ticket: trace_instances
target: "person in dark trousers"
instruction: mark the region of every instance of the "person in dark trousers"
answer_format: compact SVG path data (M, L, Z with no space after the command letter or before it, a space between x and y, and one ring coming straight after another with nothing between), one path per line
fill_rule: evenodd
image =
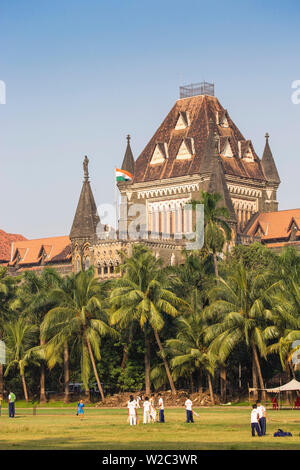
M190 399L189 395L187 395L187 398L185 402L186 412L186 422L189 423L194 423L193 416L192 405L192 401Z
M261 432L262 435L266 435L266 410L262 403L261 404L260 400L257 400L256 402L259 415L259 424Z
M251 425L252 437L256 436L255 435L255 431L256 431L258 436L261 436L261 433L259 425L259 415L256 404L253 404L251 414Z
M162 394L158 394L158 398L159 398L158 402L159 410L159 420L162 424L163 423L165 422L164 415L164 404L163 399L161 395Z
M11 391L8 397L9 405L8 409L9 413L9 417L13 418L15 415L15 403L16 397L14 393L12 392Z

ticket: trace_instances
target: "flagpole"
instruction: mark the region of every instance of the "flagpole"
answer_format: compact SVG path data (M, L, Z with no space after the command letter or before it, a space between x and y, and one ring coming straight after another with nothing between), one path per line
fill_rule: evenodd
M117 235L118 216L117 215L117 188L116 171L116 167L115 169L114 174L114 178L115 194L115 229Z

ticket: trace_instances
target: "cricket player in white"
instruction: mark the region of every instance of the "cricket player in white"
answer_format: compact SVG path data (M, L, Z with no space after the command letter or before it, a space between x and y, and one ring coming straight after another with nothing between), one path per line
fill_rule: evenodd
M129 421L130 425L136 425L136 416L137 418L136 412L137 404L132 395L130 395L130 398L128 402L128 411Z
M144 402L143 403L144 412L143 419L143 423L145 424L150 423L150 403L148 397L146 397Z

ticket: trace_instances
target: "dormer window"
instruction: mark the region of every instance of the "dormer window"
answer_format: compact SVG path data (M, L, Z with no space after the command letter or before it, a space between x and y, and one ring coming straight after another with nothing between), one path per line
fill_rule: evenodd
M222 114L220 116L218 112L217 120L219 125L224 128L228 128L229 127L229 123L226 115L226 111Z
M194 153L194 144L193 139L184 139L181 144L177 153L176 159L182 160L185 159L191 159Z
M167 144L165 143L157 143L153 152L150 164L159 164L164 163L167 157Z
M233 153L229 138L226 138L225 143L224 141L223 147L221 153L222 156L227 157L233 157Z
M175 127L175 130L179 130L186 129L189 125L189 121L187 113L182 111L180 112L179 112L177 120Z

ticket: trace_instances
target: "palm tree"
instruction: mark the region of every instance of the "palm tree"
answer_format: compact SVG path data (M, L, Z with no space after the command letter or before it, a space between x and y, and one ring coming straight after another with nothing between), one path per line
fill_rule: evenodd
M13 277L9 275L7 267L0 267L0 340L3 340L5 322L8 317L8 313L10 309L10 305L14 295L16 287L21 277ZM3 396L4 389L3 372L3 364L0 363L0 396Z
M204 340L205 329L207 325L203 315L199 312L195 312L187 317L182 316L176 319L177 334L175 339L170 339L166 341L166 346L173 357L171 361L172 370L172 374L175 380L183 376L190 376L194 372L198 372L199 376L199 383L201 383L202 370L206 372L207 376L211 400L212 404L215 404L211 378L213 375L215 366L213 356L209 354L207 346Z
M266 296L269 301L272 318L272 325L268 326L265 331L266 338L272 342L267 349L267 354L278 353L281 363L283 369L287 370L289 377L291 372L295 379L295 374L290 361L293 346L293 342L300 339L300 285L294 279L294 275L287 275L278 282L276 282L266 291Z
M230 353L239 345L243 343L249 348L252 359L253 387L256 388L258 374L260 388L264 390L264 385L258 352L262 357L266 357L267 347L265 333L265 329L272 321L272 313L265 307L264 300L264 290L268 287L266 279L264 275L258 275L254 272L246 270L242 263L235 266L235 270L227 275L226 279L218 278L217 285L211 292L211 304L206 311L207 319L210 319L212 323L206 330L206 340L210 342L210 350L218 356L221 362L225 362Z
M40 326L45 315L53 305L53 303L49 298L49 293L52 288L62 283L62 280L58 273L52 268L46 267L39 276L31 271L25 271L23 277L22 282L16 292L16 297L11 307L17 309L20 311L34 324L40 328ZM40 355L40 402L46 402L45 383L45 362L43 359L43 355ZM40 346L44 346L44 341L41 336L41 331L39 337Z
M8 361L5 372L6 377L12 368L17 367L21 377L25 400L28 402L28 394L25 376L25 369L30 362L37 364L32 355L32 347L35 343L37 331L37 327L28 323L28 322L24 317L20 317L16 320L11 322L6 322L4 327L5 335L5 340L7 351L7 357Z
M219 205L222 197L219 193L210 193L202 191L200 201L195 200L191 201L193 209L195 208L197 204L204 204L204 247L208 252L212 254L214 263L215 275L218 276L218 267L217 254L222 252L226 241L230 241L232 232L230 226L226 220L229 218L229 212L227 208Z
M81 371L82 379L86 391L88 391L88 383L90 375L90 366L91 364L102 400L104 401L104 394L96 366L95 357L99 362L101 358L100 349L101 338L107 335L117 337L117 332L108 325L108 318L105 307L105 302L102 297L101 292L102 287L98 280L94 278L94 271L91 267L88 271L82 271L75 275L73 286L71 289L56 288L51 291L50 297L56 305L47 313L41 326L42 336L45 339L50 338L46 346L47 356L51 358L50 363L52 366L57 360L56 350L61 351L65 344L72 341L80 350L81 360Z
M121 278L117 279L110 296L111 308L112 312L111 317L111 324L115 325L119 324L121 328L127 328L134 322L138 322L145 335L145 377L146 393L150 393L150 346L149 331L152 330L156 339L172 392L176 393L174 382L169 367L164 349L159 334L165 323L164 315L169 315L175 318L179 313L179 308L186 308L187 304L173 293L169 288L170 284L162 268L162 261L154 257L149 249L142 245L134 245L131 257L122 252L122 263L119 270L124 274Z

